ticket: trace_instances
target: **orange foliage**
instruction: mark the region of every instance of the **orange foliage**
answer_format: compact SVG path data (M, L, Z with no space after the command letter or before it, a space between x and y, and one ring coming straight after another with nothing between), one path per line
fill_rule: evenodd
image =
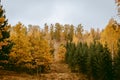
M31 68L37 68L39 66L44 65L42 66L46 66L50 64L51 64L52 60L52 57L50 53L50 48L47 42L47 41L42 38L41 37L41 33L39 29L39 27L33 27L35 26L29 27L29 30L27 30L27 28L23 25L20 23L18 23L18 24L14 26L11 30L11 35L10 39L14 42L15 45L13 47L9 56L10 56L10 62L13 64L15 64L15 66L22 66L26 67L30 69Z

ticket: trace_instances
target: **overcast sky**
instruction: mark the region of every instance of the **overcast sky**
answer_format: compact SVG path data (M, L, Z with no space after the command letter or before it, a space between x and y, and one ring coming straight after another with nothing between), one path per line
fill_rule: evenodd
M88 30L92 27L94 28L98 28L102 29L106 26L108 22L111 18L116 16L116 7L114 1L115 0L4 0L2 1L3 7L4 7L6 11L6 15L8 19L10 24L14 25L18 23L19 21L26 25L26 26L30 24L37 25L38 25L41 27L43 27L44 23L48 23L49 24L58 22L61 24L72 24L76 26L79 24L81 24L85 27L83 28Z

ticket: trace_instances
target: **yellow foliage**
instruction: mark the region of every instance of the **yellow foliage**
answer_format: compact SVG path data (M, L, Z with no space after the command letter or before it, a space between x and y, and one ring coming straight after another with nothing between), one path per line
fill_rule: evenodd
M119 26L115 21L111 19L106 27L102 33L101 32L101 37L100 41L104 46L106 42L108 46L108 48L109 48L111 52L116 54L117 52L117 43L119 38L120 40L120 30Z
M58 56L60 61L64 61L65 59L66 48L62 45L58 48Z
M73 43L77 44L79 41L79 40L74 34L73 39Z
M5 19L6 18L2 17L0 19L0 26L3 22L4 24Z
M13 47L9 56L10 56L10 61L17 66L20 66L21 65L30 69L31 68L36 68L41 65L46 66L50 64L51 64L52 60L52 57L50 53L50 48L47 42L47 41L42 38L41 37L41 33L38 27L30 27L28 31L27 28L23 25L20 23L19 22L16 26L12 27L11 31L11 35L10 39L16 44Z
M30 51L31 47L30 49L30 44L27 37L26 36L24 28L26 28L21 24L20 23L18 24L12 28L11 33L11 37L10 38L14 43L15 44L12 49L10 55L10 61L16 64L17 65L19 65L26 62L31 62L32 61L32 57Z

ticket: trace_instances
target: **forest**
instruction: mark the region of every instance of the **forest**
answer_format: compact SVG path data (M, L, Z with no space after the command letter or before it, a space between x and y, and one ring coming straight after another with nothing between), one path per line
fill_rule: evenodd
M18 72L15 74L20 74L24 73L30 75L32 75L48 74L52 73L52 67L55 67L58 63L58 67L60 65L67 65L67 69L68 67L70 71L69 73L76 73L79 78L75 80L118 80L120 79L120 30L120 24L113 18L111 18L108 22L108 23L103 30L91 28L89 31L84 30L84 26L82 24L78 24L78 26L75 26L71 24L63 24L57 23L49 25L46 22L43 28L39 27L39 25L35 25L29 24L31 25L25 26L22 22L18 22L16 25L12 26L8 23L8 19L6 18L5 11L2 6L1 4L0 7L0 77L1 75L0 80L6 79L2 76L8 75L10 74L4 74L4 71L11 71ZM40 75L38 80L56 80L56 79L41 78L42 75ZM22 79L14 78L11 80L33 80L31 79ZM57 79L59 80L74 80L70 78L66 79L65 78ZM61 67L60 71L65 70L64 67ZM78 76L83 75L82 78ZM57 74L57 70L53 72L55 73L56 72ZM81 79L84 77L86 79Z

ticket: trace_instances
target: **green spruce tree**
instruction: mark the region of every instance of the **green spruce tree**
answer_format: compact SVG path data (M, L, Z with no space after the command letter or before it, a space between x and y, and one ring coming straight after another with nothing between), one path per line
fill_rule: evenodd
M114 66L114 68L113 66L114 70L114 80L119 80L120 78L120 39L118 42L118 52L114 59L114 64L113 62Z
M9 39L10 35L9 31L10 29L10 25L8 25L8 20L6 19L5 12L2 7L1 2L0 4L0 66L5 66L5 65L8 61L10 49L11 49L12 45L11 41Z
M95 80L113 80L113 76L112 72L113 74L112 69L112 59L111 54L108 49L107 46L103 47L100 43L95 43L95 45L92 45L94 46L90 48L94 50L91 50L91 58L90 62L91 60L90 64L92 76L94 79Z

